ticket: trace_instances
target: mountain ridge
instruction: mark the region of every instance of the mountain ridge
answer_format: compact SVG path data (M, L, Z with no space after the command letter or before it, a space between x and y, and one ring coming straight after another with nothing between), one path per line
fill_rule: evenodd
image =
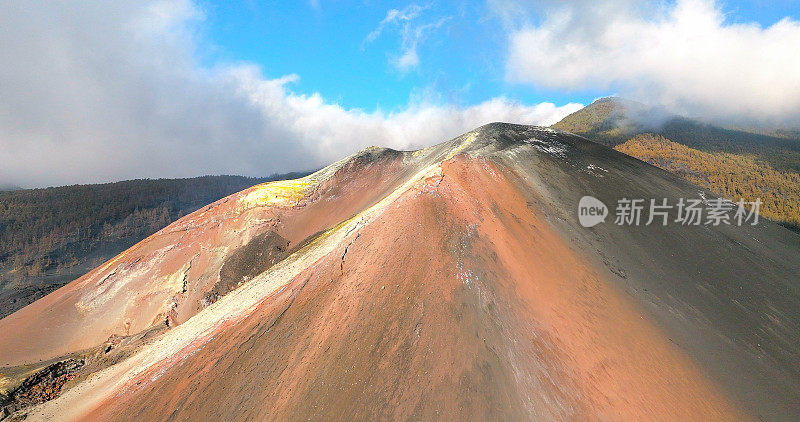
M162 331L123 360L88 375L57 398L24 412L33 420L51 417L116 419L164 417L162 409L179 418L432 418L438 415L510 419L588 417L781 417L798 411L785 392L800 391L800 381L792 366L798 352L798 270L790 264L800 256L796 235L767 221L755 227L619 226L608 222L589 229L578 226L575 209L581 196L591 195L610 205L623 194L629 197L698 197L698 188L671 174L575 135L546 128L494 123L424 150L403 152L372 147L304 178L258 185L221 200L179 220L76 282L0 321L0 330L27 338L25 344L0 339L0 363L6 367L55 358L105 341L110 332L132 335L158 325ZM203 295L214 287L225 261L264 233L273 232L288 241L293 252L207 306L201 306ZM41 334L53 317L60 321L57 329ZM106 315L100 326L92 315Z

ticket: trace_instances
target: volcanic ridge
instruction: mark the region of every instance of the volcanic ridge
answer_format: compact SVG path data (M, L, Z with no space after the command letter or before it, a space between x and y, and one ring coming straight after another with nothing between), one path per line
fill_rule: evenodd
M795 419L800 412L800 236L766 220L755 226L615 225L611 220L588 229L578 224L577 203L586 194L612 205L620 198L693 198L711 196L669 173L581 137L549 128L493 123L433 147L409 152L371 147L303 178L257 185L216 202L178 220L75 281L0 320L0 418L79 420L218 420L395 419L564 420L568 419L667 420Z

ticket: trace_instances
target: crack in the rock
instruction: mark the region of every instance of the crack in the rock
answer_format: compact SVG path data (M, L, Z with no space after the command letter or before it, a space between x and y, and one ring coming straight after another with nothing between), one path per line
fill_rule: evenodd
M358 232L353 240L349 242L347 246L345 247L343 252L341 256L340 269L340 270L343 274L343 266L345 258L349 248L360 236L360 232Z

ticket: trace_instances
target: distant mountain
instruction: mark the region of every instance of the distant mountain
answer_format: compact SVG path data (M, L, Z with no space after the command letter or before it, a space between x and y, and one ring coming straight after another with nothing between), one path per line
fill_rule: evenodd
M786 130L774 131L726 128L672 115L661 110L632 101L618 98L603 98L566 117L551 127L583 136L664 168L710 189L713 193L733 199L746 193L764 195L763 199L770 202L768 216L796 230L800 217L797 207L800 200L794 193L800 191L798 176L800 172L800 140L793 138L798 131ZM688 166L700 172L690 178L687 172L667 162L675 158L675 146L664 147L674 142L690 149L679 153L682 166ZM643 134L657 135L637 139L626 147L624 144ZM766 175L771 175L768 182L764 183Z
M670 114L663 110L625 99L611 97L600 99L585 107L571 114L552 126L554 128L581 135L611 147L618 145L639 134L646 133L658 134L672 141L706 152L725 152L737 154L750 154L780 170L789 170L800 173L800 140L796 139L797 130L759 131L755 129L748 130L733 128L726 128Z
M238 176L209 176L186 179L135 180L104 184L84 185L0 192L0 318L22 307L81 275L120 252L179 218L211 202L248 187L268 181L301 175L289 174L262 178L250 178Z
M417 152L371 147L306 177L254 186L190 213L68 285L0 320L0 414L29 421L232 420L610 420L617 421L796 420L800 410L800 236L766 219L754 224L680 224L678 207L642 211L640 218L615 221L631 199L666 201L671 207L686 198L711 206L716 197L673 174L579 136L547 128L494 123Z
M622 98L609 97L599 99L587 106L571 114L552 126L557 129L591 138L612 147L627 140L633 135L651 130L672 117L668 114L648 107L643 104Z

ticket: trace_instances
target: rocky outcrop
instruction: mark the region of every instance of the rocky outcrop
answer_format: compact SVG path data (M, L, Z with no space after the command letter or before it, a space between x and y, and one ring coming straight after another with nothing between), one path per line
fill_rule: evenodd
M24 380L21 385L4 395L0 395L0 421L7 417L12 417L18 410L54 399L60 395L65 384L76 376L76 372L84 366L84 359L69 359L64 361L57 362L37 372Z

